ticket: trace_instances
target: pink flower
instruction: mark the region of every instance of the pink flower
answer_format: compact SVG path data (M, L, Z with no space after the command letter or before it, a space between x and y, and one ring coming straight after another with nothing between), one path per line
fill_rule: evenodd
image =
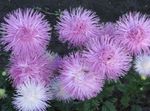
M126 14L121 17L117 23L117 35L119 35L115 38L120 41L123 46L126 47L127 50L133 55L137 55L142 53L147 54L149 54L150 52L150 48L149 50L150 44L150 19L145 15L143 15L139 13L133 13L129 12L131 13Z
M92 40L87 48L87 51L84 52L83 55L86 59L88 65L89 64L91 69L92 69L98 73L101 74L105 74L107 79L110 80L116 80L120 77L124 76L129 69L131 65L130 63L132 59L131 58L124 50L123 47L118 44L116 44L114 40L111 37L107 36L103 36L99 39L94 39Z
M62 65L60 69L60 74L61 72L60 79L61 83L66 91L70 94L71 97L77 99L82 100L89 99L96 96L102 89L104 82L104 76L102 75L94 74L96 73L91 71L89 66L84 62L84 58L78 53L74 54L76 55L72 55L69 57L65 57L63 61Z
M59 20L60 20L57 25L56 28L58 31L60 37L58 38L62 41L65 42L67 41L74 46L82 46L87 42L89 38L96 36L97 32L99 28L98 27L99 18L97 17L95 13L89 10L84 9L80 7L78 8L76 8L70 11L64 10L60 16Z
M51 76L52 78L52 71L51 64L52 66L50 59L47 55L43 55L41 56L37 56L33 58L24 58L24 59L17 57L19 56L14 56L11 58L11 62L9 70L8 69L9 75L11 80L13 80L13 84L15 87L21 84L22 84L27 81L30 80L37 82L42 82L46 84L49 84L50 78Z
M38 12L31 9L21 10L23 9L19 9L9 14L4 18L5 23L2 23L3 38L2 39L3 44L6 44L6 50L12 50L12 53L16 55L19 55L25 57L37 54L40 54L44 52L45 50L49 40L50 40L49 32L51 28L47 21L43 18L46 17L42 14Z

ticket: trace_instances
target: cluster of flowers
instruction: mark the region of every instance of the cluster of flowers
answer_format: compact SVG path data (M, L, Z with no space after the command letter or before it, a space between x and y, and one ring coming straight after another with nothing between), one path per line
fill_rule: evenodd
M77 47L80 49L78 52L70 54L62 58L55 54L47 52L46 49L51 37L51 29L49 23L45 20L45 16L39 12L29 9L24 10L20 9L10 13L4 18L5 23L1 23L2 29L2 44L6 45L5 49L8 51L11 50L10 63L8 69L8 73L13 85L16 90L16 94L14 94L13 103L16 108L20 111L45 111L49 105L48 101L54 99L66 101L75 100L82 100L89 99L96 96L101 92L106 80L107 81L115 81L126 75L132 65L133 58L135 58L134 65L136 71L146 76L150 75L150 19L145 15L136 12L132 13L131 12L124 15L115 23L101 23L95 13L80 7L70 10L64 10L60 15L59 20L55 28L58 32L60 41L69 43L70 47Z

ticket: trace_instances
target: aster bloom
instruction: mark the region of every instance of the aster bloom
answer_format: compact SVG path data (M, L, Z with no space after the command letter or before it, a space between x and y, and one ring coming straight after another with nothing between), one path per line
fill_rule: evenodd
M14 81L13 82L14 86L17 86L25 82L25 81L32 80L36 81L37 82L41 82L41 81L46 84L48 84L50 80L50 77L54 76L51 74L53 69L52 67L51 69L51 62L49 58L49 56L45 55L41 55L43 56L36 56L33 58L28 58L22 59L17 56L12 56L11 61L10 67L8 71L9 73L10 79Z
M17 87L16 91L16 95L15 93L13 100L13 103L16 109L20 111L46 111L46 108L49 106L48 101L49 100L51 100L52 96L51 91L50 93L50 88L48 86L44 86L42 83L38 83L38 84L35 82L25 82L27 83L21 84L21 85Z
M50 29L50 25L48 23L44 18L45 16L41 13L38 12L31 9L27 9L23 10L21 9L20 9L13 11L14 12L8 14L4 19L5 23L2 23L2 30L3 34L2 43L7 45L6 46L5 48L8 52L8 50L12 50L12 53L16 55L19 55L24 57L31 56L37 54L39 55L40 54L45 50L49 40L50 40L49 33Z
M126 49L131 53L129 54L136 55L141 54L141 53L145 54L149 54L150 52L150 48L149 50L150 44L150 19L145 15L143 15L139 13L131 13L130 11L130 13L123 15L117 23L117 35L118 35L116 39L120 41L125 48L126 46Z
M136 71L142 76L150 76L150 56L148 55L139 55L136 59L134 64L136 65L134 66Z
M99 39L94 39L92 40L87 48L87 51L84 52L83 55L87 60L86 60L88 65L89 64L92 70L93 70L100 74L105 74L108 81L109 80L116 80L120 77L124 76L129 69L131 65L130 63L132 59L131 58L121 45L117 44L112 38L107 35L108 36L103 36Z
M84 9L80 7L78 8L73 9L70 11L66 11L68 10L63 11L61 15L60 16L59 21L56 27L56 28L58 31L60 37L58 38L62 41L65 42L67 41L74 46L81 46L85 44L87 42L89 38L96 36L96 34L99 28L98 21L99 23L99 18L97 17L95 13L89 10Z
M59 77L55 77L51 82L50 87L51 85L51 91L52 93L54 98L61 101L62 100L67 102L71 100L72 99L73 99L70 94L66 91L64 87L61 83L61 79Z
M104 82L104 76L102 75L98 75L91 71L89 66L84 62L84 58L82 58L81 54L77 53L73 55L72 55L69 57L65 57L63 60L63 62L60 68L60 79L61 83L64 87L65 91L66 91L70 94L72 98L76 99L81 100L89 99L96 96L102 89Z

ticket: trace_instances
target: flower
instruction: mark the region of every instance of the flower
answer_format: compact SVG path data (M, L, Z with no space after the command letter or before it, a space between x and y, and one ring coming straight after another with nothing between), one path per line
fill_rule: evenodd
M150 76L150 56L148 55L139 55L138 58L137 56L134 64L136 65L134 66L136 71L142 76Z
M58 31L60 37L59 38L60 40L64 42L68 41L71 45L76 46L83 46L89 39L90 38L96 36L96 35L99 25L98 26L99 19L94 12L93 12L89 10L84 9L80 7L78 8L73 9L70 11L64 10L61 14L59 20L58 24L57 24L56 28Z
M35 82L27 82L23 84L19 85L16 90L16 94L15 94L13 99L13 103L16 109L20 111L46 111L46 107L50 106L48 104L48 100L51 100L51 95L52 97L50 90L51 89L47 86L45 86L41 83L38 83L38 84Z
M11 81L12 79L13 81L14 86L17 86L25 82L25 81L32 80L36 81L37 82L41 82L41 81L46 84L49 84L50 78L51 77L53 76L52 73L53 68L51 68L51 62L49 56L45 55L41 55L43 56L36 56L33 58L23 58L25 59L20 58L17 56L12 56L10 60L11 61L9 70L8 70Z
M142 13L133 13L129 12L131 13L126 14L121 17L117 23L117 35L119 35L115 38L120 41L120 42L130 53L130 54L134 55L138 55L143 53L144 54L149 54L150 52L150 48L149 50L150 44L150 19L145 15L140 14Z
M58 77L60 76L56 77L51 81L51 85L49 86L51 86L51 90L53 94L53 97L57 99L57 100L70 101L72 99L73 99L69 93L65 90L63 85L61 83L61 79Z
M46 17L41 13L38 12L31 9L27 9L23 10L22 9L18 9L13 12L8 14L4 19L5 23L2 23L2 26L3 38L1 39L3 44L7 44L6 45L5 49L8 51L8 50L12 50L12 53L15 55L19 55L24 57L31 56L37 54L39 55L40 54L44 52L46 48L46 45L48 45L48 41L50 40L49 32L51 28L47 21L43 18Z
M124 76L129 69L131 65L130 63L132 59L131 58L121 45L116 42L110 37L107 35L103 36L99 39L95 39L91 40L89 46L87 47L87 51L84 51L83 55L86 59L88 65L89 64L91 69L95 71L100 74L105 74L107 79L110 80L116 80L120 77Z
M89 99L96 96L102 89L104 82L104 77L105 76L96 74L92 71L91 71L89 66L84 62L84 58L82 58L81 54L77 53L75 54L73 56L73 54L69 57L65 57L63 60L62 66L60 68L60 79L61 83L66 91L70 94L72 98L76 99L81 100Z

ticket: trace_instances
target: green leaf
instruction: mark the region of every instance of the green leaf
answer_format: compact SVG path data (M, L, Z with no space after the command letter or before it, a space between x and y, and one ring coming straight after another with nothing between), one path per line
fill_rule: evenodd
M108 86L104 88L100 96L105 97L111 96L113 92L114 88L113 86Z
M90 103L89 102L85 102L83 105L83 110L81 111L90 111Z
M131 107L131 111L142 111L142 108L138 105L134 105Z
M127 95L123 96L121 99L121 103L125 108L129 106L130 97Z
M106 101L102 107L102 111L117 111L113 103L108 101Z
M108 111L106 106L104 104L102 107L102 111Z
M125 85L121 83L119 83L118 85L117 83L117 88L120 92L124 93L128 92L125 90L127 89Z

